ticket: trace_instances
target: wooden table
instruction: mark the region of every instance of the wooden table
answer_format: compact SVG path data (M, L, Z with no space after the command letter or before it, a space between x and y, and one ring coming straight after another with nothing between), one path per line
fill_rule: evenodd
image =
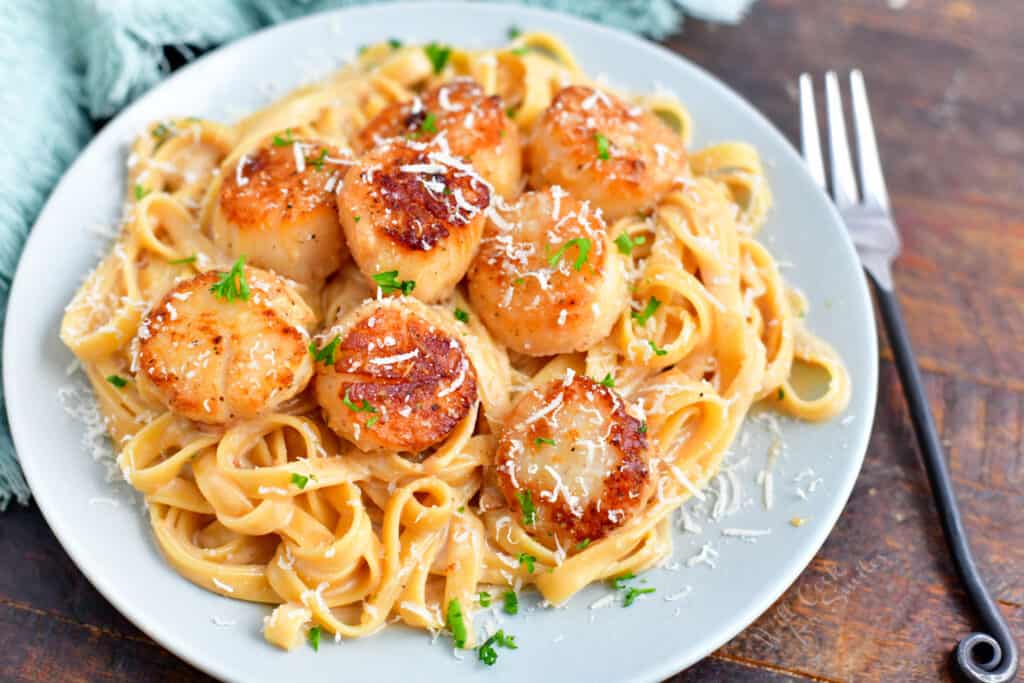
M859 66L867 78L895 212L906 243L895 277L938 423L948 450L962 508L983 573L1019 637L1024 634L1024 374L1024 94L1023 4L1018 0L763 0L738 28L692 22L667 45L724 79L770 117L792 139L796 139L796 75ZM836 529L806 572L765 615L730 643L673 681L948 681L948 655L960 636L972 630L971 613L954 577L923 476L890 352L883 346L878 412L864 469ZM0 675L4 680L89 681L209 681L139 632L102 599L67 557L35 508L13 507L0 520Z

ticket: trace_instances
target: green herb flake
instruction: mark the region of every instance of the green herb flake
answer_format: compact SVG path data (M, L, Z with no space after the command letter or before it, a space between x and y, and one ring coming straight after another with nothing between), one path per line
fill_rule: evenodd
M246 256L242 254L227 273L220 273L220 280L209 288L214 295L230 302L235 300L248 301L250 294L250 289L245 277L244 266Z
M600 384L608 388L615 388L615 380L611 373L607 373L605 377L601 380Z
M640 235L634 238L627 233L623 232L614 240L620 252L625 255L631 255L633 248L646 243L646 236Z
M648 340L648 344L656 356L665 356L668 352L667 350L658 346L654 341Z
M401 40L394 38L392 38L387 41L389 46L393 49L397 49L401 48L403 44Z
M141 201L144 197L150 193L150 190L139 184L134 185L134 196L137 201Z
M631 313L631 317L641 326L645 325L649 319L658 309L661 305L661 301L652 296L649 299L645 307L642 311L638 312L635 311Z
M511 635L506 635L503 630L499 630L486 640L477 650L479 660L488 666L492 666L496 661L498 656L494 646L496 645L510 649L518 649L515 643L515 637Z
M457 513L462 514L465 512L466 507L465 505L461 505L458 509L457 507Z
M197 255L193 253L193 255L186 257L181 258L168 261L168 264L175 265L183 265L195 263L197 260Z
M356 223L360 222L361 218L361 216L357 216L354 216L354 222Z
M377 424L379 420L379 416L373 415L366 421L365 426L368 428L372 428Z
M290 479L292 484L301 490L305 488L311 477L297 473L292 473Z
M275 147L284 147L292 144L294 141L293 133L291 128L286 128L285 134L283 137L279 135L275 135L272 142Z
M602 160L610 160L610 143L608 138L603 134L599 132L594 136L598 158Z
M376 413L377 409L363 398L360 405L356 405L349 397L347 390L343 398L343 404L354 412L358 413L363 412L372 413Z
M531 493L527 490L516 494L519 503L523 514L523 524L526 526L532 526L536 520L536 509L532 501Z
M454 312L454 317L459 321L463 323L468 323L470 318L469 317L469 313L464 310L460 308L456 308Z
M611 585L616 591L620 591L626 588L626 582L631 581L637 578L637 575L631 571L627 571L627 572L611 580Z
M514 279L513 284L515 286L521 286L525 283L525 279L521 277Z
M654 593L657 589L653 588L640 588L630 587L627 591L624 597L623 607L629 607L634 603L637 597L641 595Z
M446 617L448 627L452 634L455 647L460 648L464 648L467 639L468 633L463 617L460 604L458 599L453 599L448 602Z
M319 626L315 626L310 628L307 634L307 639L309 644L314 650L318 652L321 640L322 632L322 628Z
M315 341L312 341L309 346L309 350L313 357L315 362L320 362L327 366L333 366L335 363L335 354L337 349L340 344L341 339L340 335L336 335L329 343L321 348L318 348Z
M536 557L533 556L524 552L519 554L518 559L520 565L526 567L528 572L532 574L534 572L535 568Z
M575 238L569 240L556 251L548 257L548 263L551 268L555 268L567 250L571 247L575 246L578 250L578 254L573 266L576 271L580 271L584 263L586 263L592 246L590 238Z
M514 118L515 115L517 111L517 108L513 106L508 106L505 111L506 115L510 118Z
M322 171L327 155L327 148L321 148L320 153L317 157L307 157L306 162L314 167L317 172Z
M522 34L522 30L517 25L511 25L507 31L507 35L509 40L514 40Z
M106 381L115 387L120 389L125 387L129 381L118 375L114 374L106 377Z
M481 591L478 595L478 602L480 606L485 608L491 606L491 597L490 593L485 591Z
M579 542L575 547L576 550L579 551L586 549L590 544L591 542L589 538L586 538Z
M510 50L511 53L520 56L528 54L530 50L527 46L520 46Z
M451 48L447 46L432 42L423 48L432 66L434 74L440 74L448 63L451 55Z
M639 428L639 432L643 434L646 434L648 430L648 425L646 421L643 421L640 426Z
M785 393L784 388L780 387L778 388L777 399L781 401L785 399Z
M556 441L552 438L541 437L537 437L534 441L536 446L546 445L550 445L552 446L556 445Z
M405 280L399 281L397 278L398 274L398 270L379 272L372 276L373 281L379 286L384 293L391 293L397 290L406 295L410 295L415 288L415 281L409 280Z
M438 130L436 125L437 121L437 115L432 112L427 112L419 128L420 132L427 133L436 133Z
M503 593L503 611L510 615L516 615L518 612L518 599L517 595L514 591L510 590Z

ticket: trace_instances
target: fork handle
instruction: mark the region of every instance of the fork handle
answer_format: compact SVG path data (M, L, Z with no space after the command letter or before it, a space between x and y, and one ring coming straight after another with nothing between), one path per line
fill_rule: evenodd
M973 557L954 493L951 478L935 423L930 410L919 370L912 350L909 336L894 291L881 285L869 274L892 349L918 443L946 540L962 583L976 612L980 616L984 631L971 633L959 642L954 656L962 677L973 683L1005 683L1015 678L1019 664L1018 649L1005 618L987 590Z

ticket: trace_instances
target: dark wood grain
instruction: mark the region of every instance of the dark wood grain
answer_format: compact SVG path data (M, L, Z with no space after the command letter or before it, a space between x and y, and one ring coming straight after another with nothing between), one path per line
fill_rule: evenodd
M963 512L982 570L1018 635L1024 633L1024 382L1024 104L1024 55L1018 34L1024 26L1024 5L1017 0L911 0L898 12L886 0L761 0L745 22L733 28L693 21L666 45L710 70L747 97L792 139L796 139L796 80L798 73L860 67L866 74L889 186L906 247L897 265L897 286L949 458ZM673 678L673 682L894 681L912 683L950 680L948 654L958 638L971 630L970 612L947 557L885 340L875 428L863 472L836 529L805 573L757 622L711 657ZM210 681L159 647L117 613L79 574L33 507L10 509L0 521L0 679L15 681Z

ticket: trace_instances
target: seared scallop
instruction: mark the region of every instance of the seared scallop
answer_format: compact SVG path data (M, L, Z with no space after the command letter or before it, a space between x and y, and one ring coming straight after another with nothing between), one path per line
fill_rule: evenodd
M499 440L495 460L498 483L508 503L528 531L543 539L554 537L562 547L572 547L583 541L596 541L623 525L645 505L650 495L652 482L647 443L641 422L629 414L615 391L587 377L569 372L563 379L553 380L524 394L510 412Z
M346 260L347 253L338 216L335 188L351 162L336 148L317 141L294 139L289 131L274 137L272 141L243 156L223 171L223 179L212 217L211 229L213 240L229 254L246 254L253 265L269 269L304 284L318 286Z
M494 215L488 225L478 254L469 271L469 295L474 308L497 340L515 351L533 355L548 355L585 350L609 334L629 298L624 262L615 249L599 211L593 210L588 202L574 199L558 186L543 191L525 193L517 204Z
M442 442L469 413L478 400L476 371L464 345L454 330L459 323L449 313L434 309L408 296L368 301L345 316L318 336L315 393L330 428L365 452L381 449L418 454Z
M143 395L154 399L175 413L199 422L218 425L268 412L303 391L313 374L313 363L308 350L309 336L305 328L316 321L313 313L286 279L260 269L240 267L240 261L231 272L207 272L177 283L142 319L134 346L137 384Z
M480 174L504 197L512 197L519 191L521 175L521 153L518 127L509 118L498 95L487 96L479 84L468 78L459 78L433 88L410 101L393 104L379 113L359 134L356 144L366 151L384 140L396 137L405 137L426 142L442 135L454 154L467 159Z
M559 184L578 198L591 200L611 220L652 207L659 198L668 191L683 169L686 162L682 139L653 113L640 107L630 107L615 96L584 86L570 86L561 90L535 126L526 150L530 186L537 188Z
M401 290L429 303L447 297L465 273L479 244L491 198L490 187L466 161L452 155L443 142L423 143L394 139L371 151L347 172L338 198L339 214L349 248L356 263L374 287L381 286L385 293Z

